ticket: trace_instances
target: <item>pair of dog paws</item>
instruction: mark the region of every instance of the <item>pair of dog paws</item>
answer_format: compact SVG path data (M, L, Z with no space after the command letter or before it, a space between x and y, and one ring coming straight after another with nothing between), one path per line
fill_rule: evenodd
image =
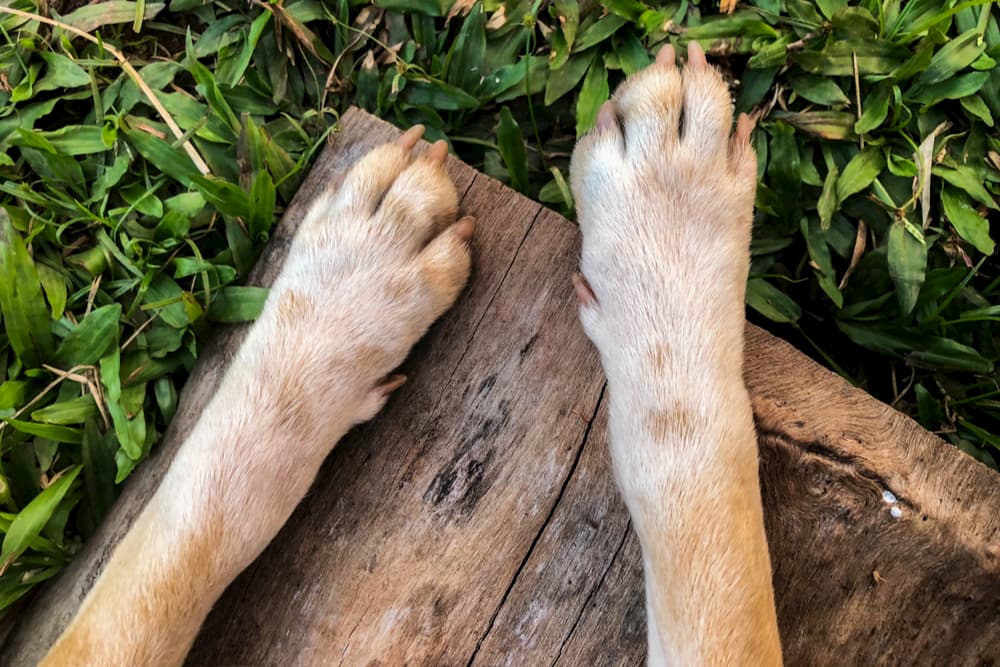
M693 41L682 69L676 62L673 47L663 47L653 64L629 78L599 112L595 128L581 139L572 157L572 182L583 240L580 274L575 280L585 330L600 350L609 379L647 376L651 365L666 373L670 349L690 348L695 359L726 346L733 335L742 336L743 288L749 263L748 250L757 163L748 139L753 125L745 115L739 118L734 132L729 88ZM443 166L447 146L439 141L420 157L412 155L422 129L416 126L392 144L375 149L352 169L340 189L315 203L294 244L272 301L280 304L282 290L304 291L320 312L336 311L344 316L332 324L347 338L369 336L381 352L365 356L370 380L378 392L387 393L398 380L383 381L427 328L453 303L469 276L472 219L457 219L457 194Z

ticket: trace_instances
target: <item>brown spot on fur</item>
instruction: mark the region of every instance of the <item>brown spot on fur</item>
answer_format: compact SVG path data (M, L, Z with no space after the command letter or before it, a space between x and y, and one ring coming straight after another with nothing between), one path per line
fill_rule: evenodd
M279 427L296 431L302 438L314 435L314 423L323 416L316 413L314 404L308 392L314 390L322 393L328 390L322 378L316 378L305 375L306 369L301 366L288 372L275 374L277 381L273 383L274 395L269 408L277 413L277 423Z
M660 373L666 371L672 357L672 352L668 344L663 341L654 345L649 352L649 358L654 370Z
M413 288L412 282L404 277L395 276L387 280L385 287L386 294L391 300L398 301L404 300L412 294Z
M661 441L666 440L672 436L680 435L693 432L703 420L698 419L697 415L686 405L679 403L651 411L646 417L646 427L654 439Z
M310 300L305 296L293 290L287 290L279 296L277 307L278 315L279 319L287 322L291 322L302 318L309 310L312 304Z
M360 345L351 351L351 362L361 369L381 371L380 367L386 363L387 352L379 346L365 345Z
M292 366L273 372L268 404L276 411L279 424L283 427L292 429L300 433L303 439L319 438L335 420L337 415L331 412L325 407L329 402L326 397L342 392L347 380L358 388L365 382L371 382L370 388L374 388L378 378L386 376L403 359L395 359L392 352L380 346L368 344L355 344L331 354L305 355L293 360L285 360Z
M281 368L273 368L266 374L270 379L265 404L273 411L280 427L295 430L303 440L318 438L337 417L324 407L328 402L327 397L342 390L343 380L351 378L382 378L394 368L393 361L386 350L376 345L358 344L338 351L334 354L303 354L290 358L283 359Z

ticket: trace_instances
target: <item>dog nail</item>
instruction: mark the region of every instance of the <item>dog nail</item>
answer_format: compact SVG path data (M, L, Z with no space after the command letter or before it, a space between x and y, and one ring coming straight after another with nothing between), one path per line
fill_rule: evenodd
M655 59L656 64L665 66L668 68L675 68L675 52L674 47L670 44L666 44L658 52Z
M403 149L408 151L412 149L420 139L424 132L424 126L418 123L407 130L397 138L396 143L402 147Z
M384 396L387 396L407 382L407 376L402 374L390 374L378 385L377 385L375 389Z
M447 142L443 140L439 140L432 145L428 150L426 154L427 159L432 162L443 163L448 154L448 146Z
M575 272L572 278L573 285L579 301L582 306L587 307L597 304L597 300L593 291L583 274L579 272Z
M705 53L700 44L697 41L693 40L688 43L688 56L687 60L689 66L696 67L700 67L707 66L707 61Z
M598 112L595 126L599 129L606 129L614 127L618 124L615 103L609 100L603 103Z
M469 243L473 236L475 228L475 219L469 215L459 220L454 226L454 232L458 238L467 243Z

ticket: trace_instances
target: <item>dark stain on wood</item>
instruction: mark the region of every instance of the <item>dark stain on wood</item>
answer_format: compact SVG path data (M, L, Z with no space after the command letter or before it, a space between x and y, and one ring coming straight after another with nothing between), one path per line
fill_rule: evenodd
M456 305L415 349L403 369L411 378L374 422L354 430L334 451L310 493L268 550L224 593L192 649L188 665L642 665L646 654L640 550L608 468L606 403L598 357L580 330L569 276L576 267L580 239L574 225L450 158L446 164L462 195L461 212L477 216L474 277ZM788 345L751 326L746 330L746 375L760 438L762 487L785 658L789 665L900 664L995 665L1000 654L1000 477L804 357ZM236 326L225 331L204 354L184 391L176 417L157 453L134 474L112 514L73 565L20 614L0 652L0 665L34 665L69 620L122 534L141 508L214 389L243 332ZM251 277L252 284L271 284L309 203L372 147L398 136L397 129L353 110L303 185Z
M468 456L468 450L463 451L450 461L446 468L437 474L424 495L424 500L434 507L440 508L446 501L454 497L450 504L460 510L460 514L471 515L483 495L488 491L494 480L493 476L486 478L489 465L495 454L495 450L491 448L473 458Z
M522 360L529 355L534 345L538 338L538 334L534 334L521 348L519 351L519 356Z
M482 395L489 392L496 384L497 377L495 374L488 376L483 380L478 389L478 393Z

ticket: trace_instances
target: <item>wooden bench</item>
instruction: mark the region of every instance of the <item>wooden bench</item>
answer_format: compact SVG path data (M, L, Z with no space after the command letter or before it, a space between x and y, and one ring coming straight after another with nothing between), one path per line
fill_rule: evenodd
M474 277L457 305L416 348L404 368L411 378L374 422L352 432L334 451L304 502L267 551L232 585L211 614L190 656L189 665L599 665L644 663L645 630L638 545L611 479L606 451L606 403L600 361L578 325L570 274L576 268L579 239L575 225L449 157L464 212L477 216ZM760 435L763 489L782 636L788 665L937 664L992 665L1000 654L1000 476L756 327L747 327L746 374ZM2 665L33 665L71 617L115 544L149 495L216 385L245 329L224 331L201 360L184 391L181 408L156 454L132 478L104 526L70 568L23 611L0 653ZM398 129L353 109L305 182L253 273L251 283L266 285L274 279L308 203L369 149L398 135Z

